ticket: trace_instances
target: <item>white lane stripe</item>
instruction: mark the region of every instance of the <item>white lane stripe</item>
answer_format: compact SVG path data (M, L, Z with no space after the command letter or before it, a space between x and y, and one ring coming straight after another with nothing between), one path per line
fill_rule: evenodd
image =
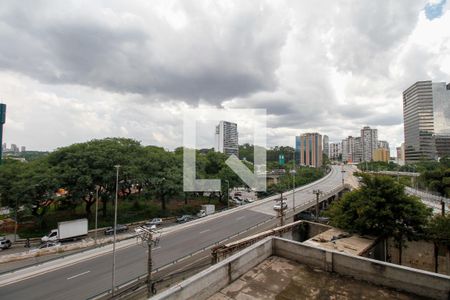
M90 272L91 271L88 271L81 273L68 278L66 279L69 280L74 279L75 278L86 274Z
M155 247L157 248L152 248L152 252L153 251L160 249L162 247ZM148 249L144 252L148 254Z
M209 231L211 231L211 229L209 229L199 232L199 234L205 233Z
M235 219L238 221L242 219L246 217L244 216L242 216Z

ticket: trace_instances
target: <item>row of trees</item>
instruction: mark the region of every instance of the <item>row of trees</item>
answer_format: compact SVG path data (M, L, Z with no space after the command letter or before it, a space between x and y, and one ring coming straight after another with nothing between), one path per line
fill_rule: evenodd
M138 141L122 138L108 138L100 140L94 140L61 148L47 155L43 155L25 163L7 158L0 167L0 196L1 206L8 206L14 210L23 206L41 226L45 222L45 218L51 208L56 208L63 211L72 211L83 206L86 217L91 217L98 193L102 217L106 217L108 206L112 205L116 188L116 165L120 165L119 180L119 194L122 199L132 201L143 199L153 199L160 203L163 213L167 208L167 204L171 199L184 200L184 204L188 204L188 200L199 195L192 192L183 192L183 148L178 148L171 152L159 147L141 145ZM210 197L214 197L226 205L226 189L245 185L241 180L225 163L228 156L210 150L196 152L196 172L197 178L222 180L222 191L211 193ZM300 168L296 177L296 187L323 177L323 170ZM292 188L292 177L287 173L278 184L270 187L265 195ZM252 169L252 163L247 163L248 167Z
M167 203L171 197L183 197L187 200L190 193L183 193L182 183L182 175L183 149L179 148L172 152L159 147L151 146L144 147L137 141L131 139L117 138L100 139L61 148L45 156L26 163L6 159L0 167L0 195L1 205L13 208L25 206L38 221L42 222L45 215L51 205L57 203L61 209L73 209L77 206L84 205L87 217L92 214L92 207L95 203L97 191L101 202L103 215L106 215L107 206L115 198L116 165L120 165L119 182L120 196L125 199L135 194L159 200L164 211ZM219 178L224 181L228 180L230 188L243 185L238 176L225 164L226 156L220 153L211 151L205 154L197 154L197 178ZM223 202L223 191L217 194ZM222 183L222 188L226 190L226 184Z

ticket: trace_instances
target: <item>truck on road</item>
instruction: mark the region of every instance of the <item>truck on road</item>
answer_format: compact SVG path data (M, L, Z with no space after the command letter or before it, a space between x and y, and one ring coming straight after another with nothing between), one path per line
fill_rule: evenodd
M60 242L70 240L74 240L83 237L87 236L88 232L88 219L78 219L74 220L62 222L58 222L58 228L51 230L49 234L41 238L41 241L45 243L48 242L55 242L59 241Z
M201 208L197 215L199 217L204 217L208 215L213 214L215 211L215 205L209 204L205 205L201 205Z

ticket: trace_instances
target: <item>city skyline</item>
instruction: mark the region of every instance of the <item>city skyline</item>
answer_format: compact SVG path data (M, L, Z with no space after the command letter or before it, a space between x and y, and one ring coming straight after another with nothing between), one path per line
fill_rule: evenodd
M403 142L402 91L416 81L448 82L450 75L449 51L435 51L444 48L450 39L450 20L449 3L433 1L398 1L388 6L378 3L347 5L331 4L240 2L235 4L213 3L152 3L154 9L148 10L145 2L137 2L132 6L123 7L111 2L109 7L93 3L76 7L71 4L37 5L27 8L13 1L3 3L2 17L3 22L0 68L0 102L8 104L8 115L4 135L5 142L24 145L33 150L51 150L74 143L111 136L135 138L147 145L158 145L171 149L181 145L182 109L191 107L266 108L268 113L268 146L292 145L292 138L300 132L320 132L329 136L332 142L353 134L355 129L368 125L379 130L379 138L397 146ZM241 128L242 142L246 142L246 128ZM371 27L364 26L364 20L370 20Z

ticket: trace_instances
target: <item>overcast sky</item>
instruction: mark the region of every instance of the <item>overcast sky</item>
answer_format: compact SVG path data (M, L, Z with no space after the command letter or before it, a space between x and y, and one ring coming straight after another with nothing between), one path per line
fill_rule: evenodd
M146 145L159 145L170 149L182 145L182 115L185 108L259 108L267 110L267 145L293 145L293 136L305 132L316 131L329 136L332 142L350 135L359 135L359 131L365 124L378 129L379 139L389 140L391 149L403 142L402 91L418 80L450 81L450 5L444 1L416 1L408 0L374 1L349 0L345 1L146 1L3 1L0 6L0 101L7 104L7 122L4 128L4 141L36 150L49 150L90 139L117 136L134 138ZM214 129L212 123L205 127L198 143L200 147L213 147ZM240 142L251 141L249 127L240 126Z

